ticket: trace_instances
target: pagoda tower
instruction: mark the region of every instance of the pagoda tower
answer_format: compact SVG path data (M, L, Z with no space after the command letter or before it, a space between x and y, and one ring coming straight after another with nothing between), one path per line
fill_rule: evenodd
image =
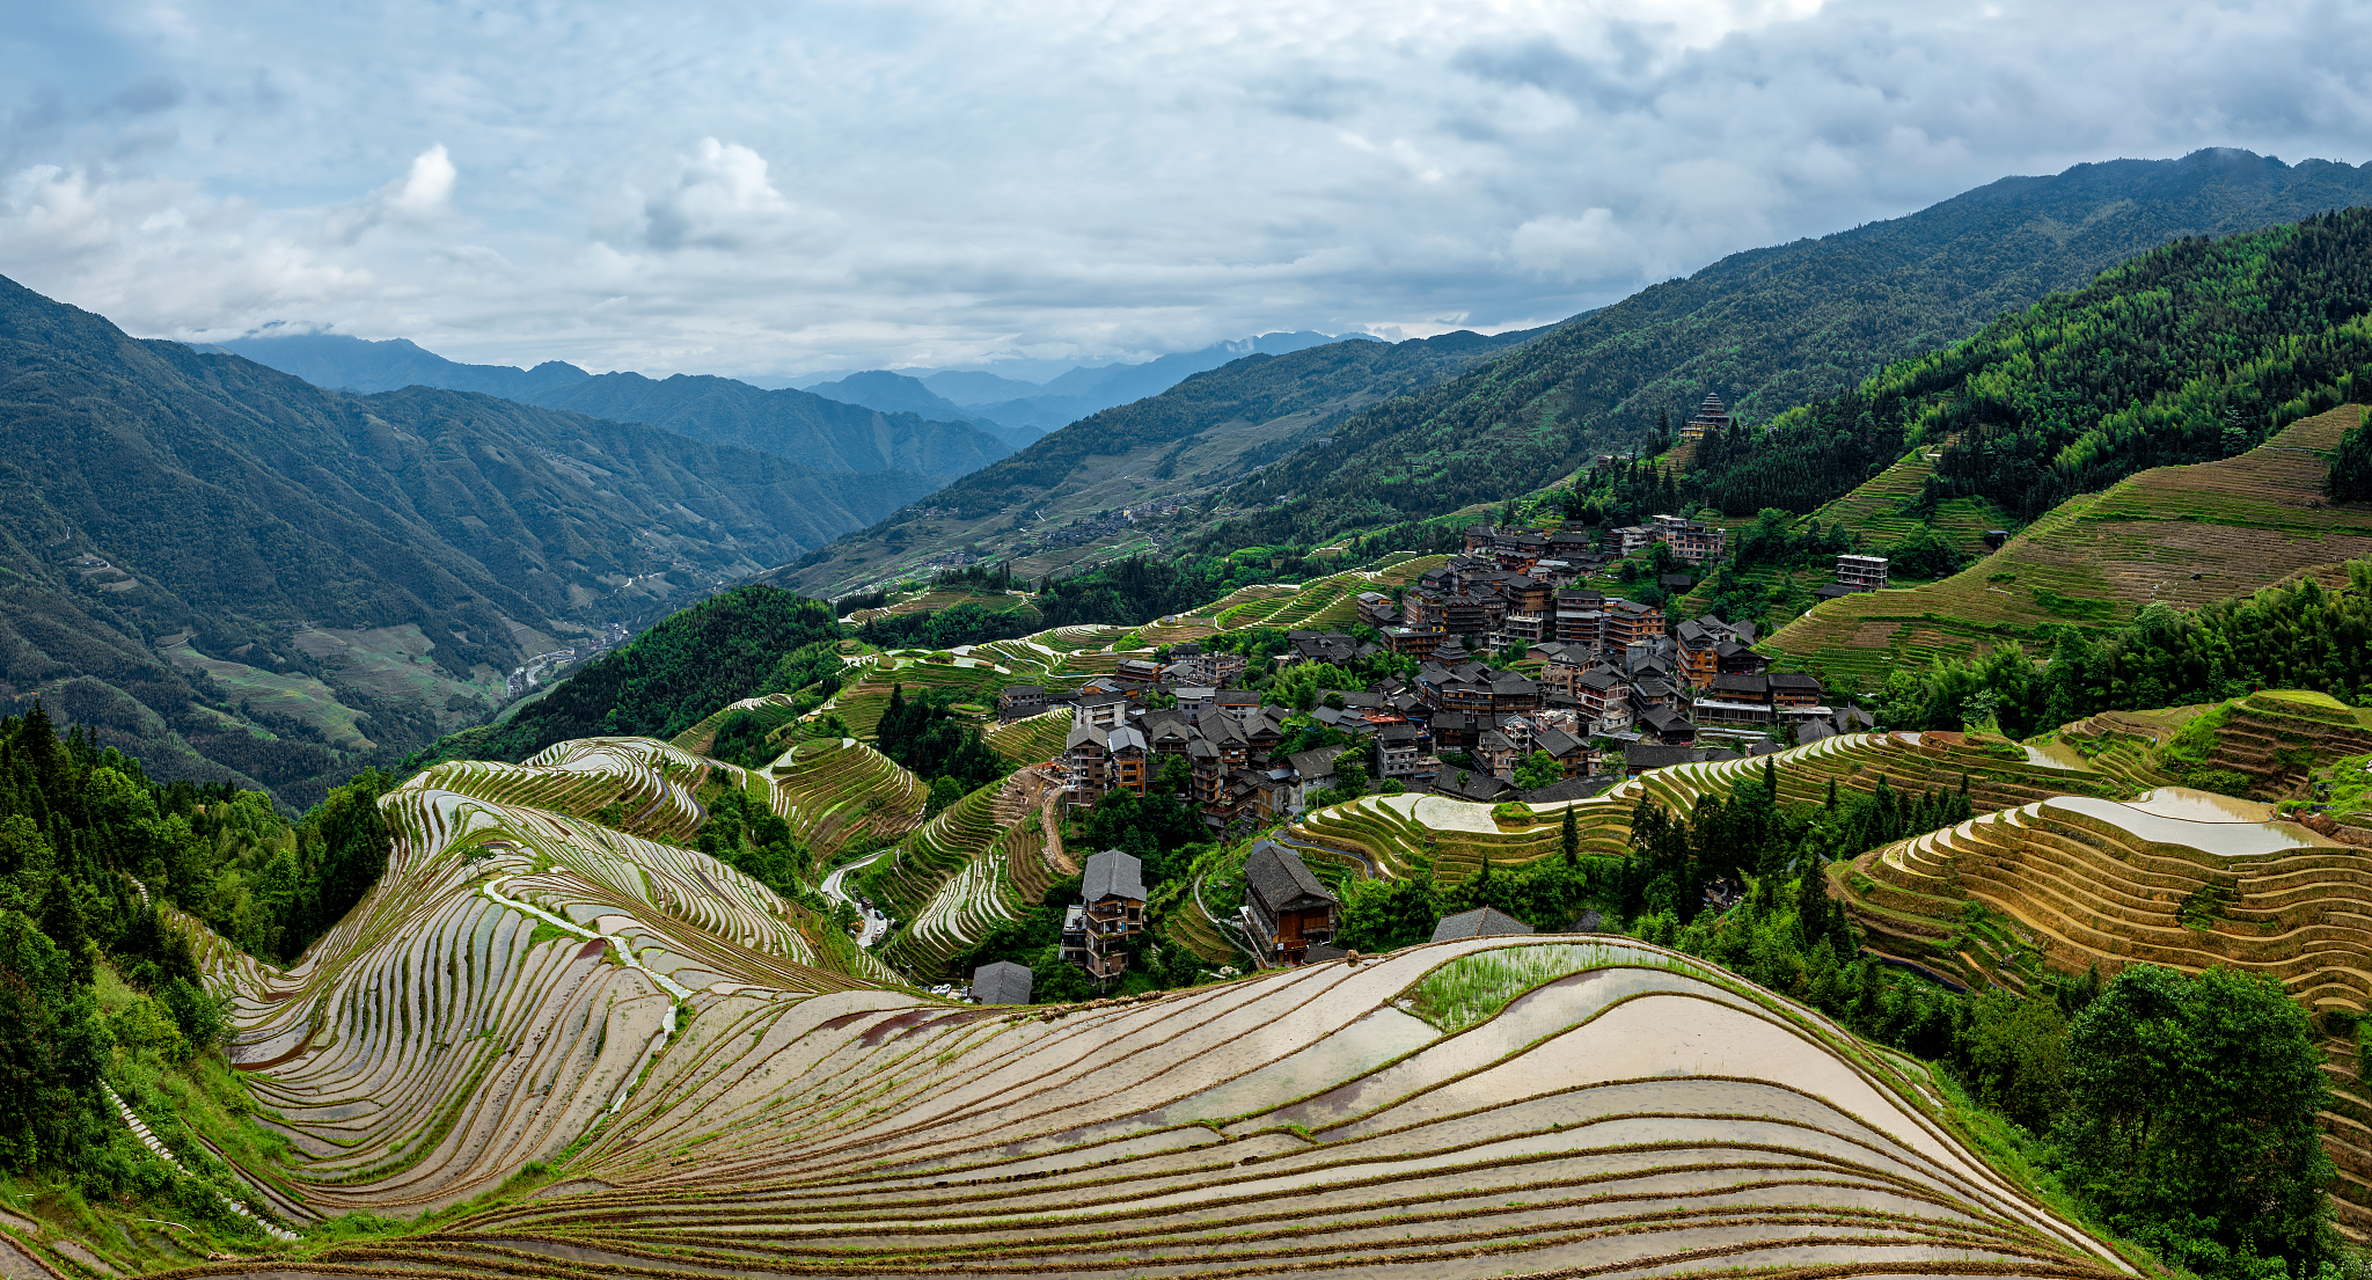
M1731 424L1731 418L1718 394L1708 391L1697 412L1681 429L1680 435L1683 440L1700 440L1710 433L1726 431Z

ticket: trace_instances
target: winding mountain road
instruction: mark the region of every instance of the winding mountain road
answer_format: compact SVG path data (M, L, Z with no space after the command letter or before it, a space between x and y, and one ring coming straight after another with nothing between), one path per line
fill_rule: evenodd
M887 932L890 925L889 919L868 905L857 902L844 892L842 886L843 878L849 873L869 865L889 851L883 850L830 871L820 886L820 892L829 901L836 903L847 902L859 912L863 927L857 940L858 947L869 949Z

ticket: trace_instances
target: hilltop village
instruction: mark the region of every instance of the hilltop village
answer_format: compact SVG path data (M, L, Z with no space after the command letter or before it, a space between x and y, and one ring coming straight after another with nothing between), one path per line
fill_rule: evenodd
M1663 609L1585 585L1614 562L1661 545L1692 568L1710 568L1728 553L1726 529L1675 515L1658 515L1642 526L1595 531L1573 523L1553 531L1479 525L1464 531L1464 550L1407 585L1358 593L1356 630L1293 629L1248 643L1235 635L1165 646L1065 693L1025 684L1003 690L996 711L1007 722L1067 707L1073 723L1059 762L1071 801L1085 806L1116 790L1143 795L1168 770L1177 770L1206 823L1220 834L1258 828L1301 813L1316 797L1381 785L1487 802L1575 800L1598 794L1642 769L1759 755L1873 725L1866 710L1833 702L1816 677L1769 670L1752 622L1667 617ZM1843 554L1827 596L1885 587L1885 557ZM1710 394L1688 431L1721 430L1728 417Z

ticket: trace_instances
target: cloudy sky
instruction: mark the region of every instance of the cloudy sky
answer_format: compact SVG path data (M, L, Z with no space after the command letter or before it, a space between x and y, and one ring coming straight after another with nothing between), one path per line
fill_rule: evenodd
M968 0L948 4L405 0L17 0L0 16L0 272L149 336L226 337L275 323L413 340L456 359L741 374L1036 358L1131 359L1278 328L1416 335L1556 320L1741 249L1899 215L1998 177L2228 144L2295 159L2372 161L2372 6L2348 3L2020 3L1655 0L1469 3L1372 0Z

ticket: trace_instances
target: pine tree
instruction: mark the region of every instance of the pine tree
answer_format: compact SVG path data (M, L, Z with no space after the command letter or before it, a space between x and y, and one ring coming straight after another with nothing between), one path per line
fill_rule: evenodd
M2372 412L2368 412L2365 418L2344 433L2334 454L2326 480L2326 492L2336 501L2372 501Z
M1561 848L1567 868L1579 868L1579 839L1575 807L1569 803L1563 814L1560 834Z

